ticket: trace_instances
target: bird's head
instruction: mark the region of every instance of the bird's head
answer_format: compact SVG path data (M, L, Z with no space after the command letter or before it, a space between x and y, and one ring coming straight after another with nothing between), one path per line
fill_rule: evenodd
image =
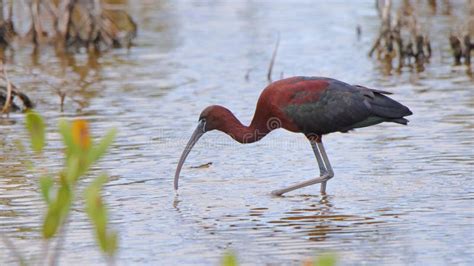
M222 130L229 114L233 116L230 111L226 108L222 106L216 105L212 105L207 107L201 112L201 113L199 117L199 122L203 121L204 125L204 128L203 128L205 132L217 129L218 130Z
M199 117L197 128L196 128L186 146L182 154L176 169L174 181L174 187L176 191L178 189L178 185L179 175L182 167L188 155L193 147L202 136L206 132L217 129L222 130L225 125L225 122L228 116L233 114L229 110L224 107L216 105L211 105L213 106L209 106L202 111Z

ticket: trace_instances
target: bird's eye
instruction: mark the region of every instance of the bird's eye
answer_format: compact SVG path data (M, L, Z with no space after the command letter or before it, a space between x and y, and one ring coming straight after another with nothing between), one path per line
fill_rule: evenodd
M204 132L206 132L206 119L203 118L199 120L199 122L202 126L203 133Z

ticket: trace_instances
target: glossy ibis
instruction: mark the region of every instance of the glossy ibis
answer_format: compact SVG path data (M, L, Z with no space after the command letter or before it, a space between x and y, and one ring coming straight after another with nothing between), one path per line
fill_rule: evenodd
M218 130L224 132L240 143L251 143L259 140L271 131L278 128L283 128L293 132L305 134L311 145L320 169L320 176L316 178L282 189L273 191L273 195L281 195L293 190L315 184L321 183L321 193L325 193L327 181L335 176L322 142L322 136L334 132L347 132L353 129L365 127L385 122L392 122L406 125L409 121L403 117L413 113L405 106L386 96L389 92L372 89L357 85L350 85L335 79L319 77L292 77L272 83L266 87L260 95L252 122L249 126L245 126L234 116L232 112L223 106L213 105L204 109L200 115L198 125L181 156L175 173L174 188L178 190L178 181L181 169L187 156L195 144L204 133L213 130Z

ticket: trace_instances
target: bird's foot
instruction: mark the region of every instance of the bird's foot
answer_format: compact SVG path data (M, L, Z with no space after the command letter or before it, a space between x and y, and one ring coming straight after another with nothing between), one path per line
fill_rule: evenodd
M281 189L272 191L270 195L277 196L281 196L286 193L294 190L312 185L320 183L324 183L324 192L321 188L321 192L325 194L325 185L327 181L333 177L333 175L329 174L325 174L321 176L313 179L312 179L293 185L286 188Z

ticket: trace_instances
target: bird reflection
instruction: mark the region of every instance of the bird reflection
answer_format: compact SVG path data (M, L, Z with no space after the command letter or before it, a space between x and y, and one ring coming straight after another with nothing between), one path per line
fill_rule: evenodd
M290 227L293 234L303 234L309 241L324 241L338 233L349 233L355 230L359 226L365 224L365 221L373 220L374 218L341 213L335 210L334 204L332 202L332 196L328 195L323 195L318 202L313 202L305 208L298 208L285 212L283 216L276 220L269 221L268 223L273 224L278 227L285 227L286 232ZM305 196L308 201L313 196Z

